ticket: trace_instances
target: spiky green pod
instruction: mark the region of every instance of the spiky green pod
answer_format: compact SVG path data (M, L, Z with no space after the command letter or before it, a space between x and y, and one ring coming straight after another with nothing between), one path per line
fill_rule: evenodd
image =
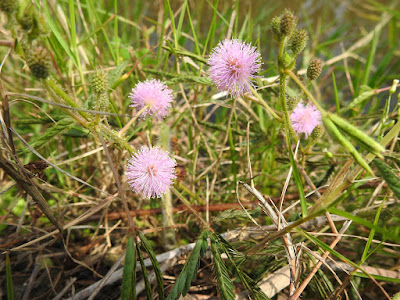
M26 54L27 58L27 63L30 69L33 76L38 79L46 79L50 74L51 60L50 55L47 49L42 47L40 47Z
M294 33L291 48L294 54L297 55L302 52L305 48L307 44L307 42L309 38L307 31L304 29L300 29L302 30L296 30Z
M280 41L282 35L280 30L281 18L277 16L273 18L271 22L271 28L274 34L275 38L279 41Z
M27 5L20 16L17 16L17 20L18 22L25 31L29 31L34 26L37 21L35 17L36 11L32 5Z
M307 76L310 80L314 80L318 78L320 75L321 74L324 63L323 62L321 59L315 59L311 61L307 69Z
M282 35L290 37L294 31L296 27L297 23L297 18L291 11L286 9L284 13L281 18L280 27L280 31Z
M372 170L368 164L361 155L356 149L346 138L340 131L328 116L324 117L323 118L323 122L328 132L346 149L348 153L352 155L355 160L369 173L374 176L374 174Z
M100 111L107 111L109 107L110 104L109 97L108 93L102 93L104 94L100 94L98 98L99 106Z
M347 121L340 117L335 114L329 114L328 112L328 118L329 118L340 128L347 134L356 139L360 141L376 152L380 153L385 151L384 147L369 136L359 129L351 124Z
M292 111L297 105L300 101L300 98L299 97L295 97L287 96L287 100L286 104L287 108L288 111Z
M0 10L1 10L6 13L10 14L16 11L17 11L19 4L17 0L1 0L0 3Z
M101 69L102 68L97 68L99 69L96 69L94 74L92 75L91 82L93 89L93 91L97 94L102 94L106 92L108 90L109 86L108 74Z
M316 141L320 139L324 136L325 132L324 126L322 125L317 125L312 132L310 136L312 140L314 140Z

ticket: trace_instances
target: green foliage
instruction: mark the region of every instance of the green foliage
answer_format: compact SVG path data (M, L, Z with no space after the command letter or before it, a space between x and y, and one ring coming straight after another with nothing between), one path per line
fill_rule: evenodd
M145 291L146 299L149 300L155 299L154 298L152 292L152 288L150 283L148 273L145 265L144 260L142 255L138 244L136 244L136 252L138 256L140 264L142 269L143 279L145 283Z
M43 147L47 145L54 140L53 139L53 138L68 131L68 130L72 128L75 122L73 119L69 118L65 118L60 120L53 126L52 126L45 131L45 133L37 137L32 143L33 148L38 148Z
M136 250L136 244L133 236L129 236L128 240L123 273L121 291L121 300L132 300L136 299L136 261L137 257Z
M156 277L157 282L158 298L162 300L164 299L164 288L163 290L164 284L162 274L160 269L159 264L156 258L153 250L149 242L145 236L141 233L139 233L139 237L142 242L143 247L145 251L149 256L153 266Z
M215 234L214 238L217 243L218 241L218 249L220 253L225 253L227 256L234 273L239 279L245 288L250 294L253 299L258 300L270 300L267 296L259 287L256 282L252 280L252 278L239 268L234 259L234 254L237 254L237 251L224 239L219 235Z
M378 169L381 175L389 186L398 199L400 199L400 183L399 176L394 173L391 169L384 161L377 159L376 158L373 162Z
M190 287L191 283L196 277L200 262L200 258L205 254L207 247L207 237L209 233L206 229L199 236L195 246L186 263L180 274L177 279L170 293L167 298L167 300L177 300L181 295L184 296L186 295Z
M223 260L221 256L222 253L225 253L225 249L223 245L219 242L218 237L211 233L210 237L211 245L211 249L213 256L213 261L215 269L220 297L220 299L225 300L232 300L236 298L234 292L235 288L229 276L227 269Z

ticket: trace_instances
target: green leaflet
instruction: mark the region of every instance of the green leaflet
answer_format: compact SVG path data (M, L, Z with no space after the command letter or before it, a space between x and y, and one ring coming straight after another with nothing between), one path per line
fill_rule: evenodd
M65 118L60 120L53 126L48 128L47 129L43 134L38 136L33 142L32 140L32 146L37 149L46 145L52 141L54 137L63 133L71 129L75 123L74 119L69 118ZM25 148L24 151L29 152L29 149Z
M374 159L373 162L378 169L380 173L384 179L398 199L400 199L400 181L398 176L392 172L392 171L388 165L383 161L378 159Z
M152 248L146 237L142 234L144 233L139 233L139 237L142 242L143 247L146 252L149 256L153 266L157 281L158 299L162 300L165 298L164 295L164 284L161 270L160 269L159 264L156 258Z
M125 261L123 272L121 291L121 300L131 300L136 299L136 255L136 247L133 236L130 236L128 239Z
M219 235L215 235L220 243L220 250L223 250L226 255L227 255L228 259L240 281L241 281L243 285L249 292L253 300L269 300L269 298L259 287L256 282L240 269L233 259L232 254L237 253L237 251L224 239Z
M138 255L139 261L141 265L143 275L143 279L145 283L145 289L146 299L149 300L153 300L152 289L149 279L147 270L145 265L144 260L139 247L137 243L136 246L136 251Z
M226 267L223 260L222 261L221 255L225 250L224 246L218 240L216 236L213 233L210 237L211 243L211 250L213 255L213 259L218 285L220 295L220 299L225 300L234 300L235 298L234 290L235 288L230 278Z
M372 170L368 164L355 148L346 138L340 131L332 121L329 117L323 117L323 122L326 128L331 135L338 140L341 145L346 148L346 149L361 166L369 173L373 175L374 175L373 171Z
M339 127L347 134L350 136L355 138L372 149L373 149L377 152L384 152L385 148L369 136L342 118L334 114L327 113L327 117Z
M204 230L200 235L193 250L186 263L183 269L177 279L170 294L168 295L167 300L177 300L181 295L184 296L188 291L190 287L191 283L196 277L200 261L200 257L201 257L205 254L207 247L207 241L208 231Z

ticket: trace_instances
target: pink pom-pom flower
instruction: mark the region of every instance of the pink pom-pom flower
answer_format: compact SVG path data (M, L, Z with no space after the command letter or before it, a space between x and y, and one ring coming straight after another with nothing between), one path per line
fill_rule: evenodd
M153 116L157 119L163 119L168 115L168 111L171 107L171 103L173 100L172 93L174 92L167 87L165 83L159 80L150 79L143 82L137 83L130 94L131 102L130 107L134 107L138 110L142 110L146 105L147 107L141 115L141 118L144 118L148 116Z
M290 119L293 129L297 134L304 133L307 139L309 134L311 134L316 126L322 124L321 119L321 114L319 110L318 110L316 106L310 103L306 105L299 103L290 115Z
M255 74L261 69L261 56L256 47L254 47L239 40L232 40L226 39L219 43L218 46L213 49L207 63L210 65L209 74L211 79L220 91L228 91L231 95L236 97L250 91L249 85L253 86L252 81L256 78Z
M165 151L157 147L148 147L144 146L129 159L126 172L127 181L134 192L141 194L146 198L158 198L170 189L174 179L176 178L175 171L176 161L169 156L167 151Z

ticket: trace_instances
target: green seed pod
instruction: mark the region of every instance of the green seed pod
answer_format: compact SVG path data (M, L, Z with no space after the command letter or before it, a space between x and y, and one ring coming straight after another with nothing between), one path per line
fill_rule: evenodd
M0 10L1 10L6 13L10 13L8 14L15 12L18 8L19 4L17 0L0 0Z
M292 111L297 105L300 101L300 98L296 97L295 97L288 96L287 98L287 102L286 104L288 111Z
M99 110L102 111L107 111L109 107L110 101L109 102L109 97L108 93L103 93L98 96L98 101L97 99L99 106Z
M312 140L314 140L316 141L320 139L324 136L325 132L324 126L322 125L317 125L314 129L310 136Z
M25 31L29 31L34 26L37 21L35 17L36 12L35 8L32 4L28 4L23 10L22 15L18 16L17 19L17 20L21 26Z
M285 36L289 36L290 37L295 29L297 24L297 18L291 11L286 9L284 13L281 18L280 29L281 34Z
M93 91L97 94L101 94L105 93L108 89L109 85L108 74L105 72L100 68L99 68L97 69L96 69L94 74L92 75L91 82L93 89Z
M358 152L355 148L346 138L340 131L328 116L324 117L323 118L323 122L327 130L353 157L365 170L373 176L374 176L374 174L371 168L361 155Z
M303 51L306 46L307 42L309 38L307 31L304 29L300 29L302 30L295 30L293 38L291 48L294 54L297 55Z
M50 55L47 49L42 47L38 47L40 48L34 50L30 53L27 54L27 63L30 69L33 76L38 79L46 79L50 74L50 70L51 62Z
M384 152L385 148L380 144L373 139L362 131L357 128L342 118L334 114L329 114L328 112L328 117L339 127L346 133L352 137L353 137L377 152Z
M281 17L274 17L271 22L271 27L275 37L276 37L278 41L281 39L281 30L280 32Z
M323 65L324 65L323 61L320 59L315 59L311 61L307 69L307 76L310 80L314 80L318 78L321 73Z

